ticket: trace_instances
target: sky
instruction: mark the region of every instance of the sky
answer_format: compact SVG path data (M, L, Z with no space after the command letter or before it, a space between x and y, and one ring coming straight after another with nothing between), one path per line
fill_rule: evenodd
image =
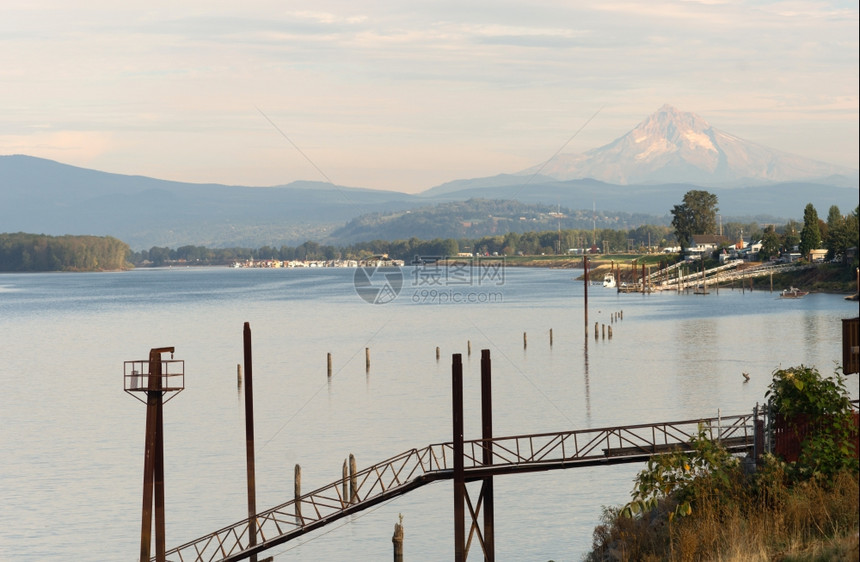
M542 163L558 152L580 153L616 140L665 103L698 115L725 132L781 151L858 169L858 5L856 1L669 0L579 2L575 1L361 0L338 1L100 0L3 0L0 11L0 154L25 154L104 171L188 182L267 186L305 180L415 193L452 180L517 172Z

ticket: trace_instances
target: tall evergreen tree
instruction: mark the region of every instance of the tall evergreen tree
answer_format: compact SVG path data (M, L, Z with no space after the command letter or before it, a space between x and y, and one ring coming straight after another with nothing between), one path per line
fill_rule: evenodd
M802 256L807 257L812 249L816 249L821 245L821 237L818 223L819 221L817 212L811 202L805 206L804 215L804 225L801 231L799 249Z
M691 245L693 235L710 234L716 234L716 216L718 209L717 205L718 201L717 196L706 191L696 190L691 190L684 195L682 204L674 206L671 212L673 216L672 225L675 229L676 237L683 250Z
M762 237L762 245L759 251L759 257L763 260L769 260L779 255L781 241L780 237L776 232L774 226L770 225L766 227Z

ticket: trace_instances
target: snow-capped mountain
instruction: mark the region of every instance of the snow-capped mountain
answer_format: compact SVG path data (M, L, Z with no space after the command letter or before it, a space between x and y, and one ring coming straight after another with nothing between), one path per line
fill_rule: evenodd
M857 171L774 150L739 138L715 128L697 114L679 111L668 104L663 106L628 133L609 144L588 151L582 154L560 154L541 167L537 166L522 173L533 173L540 168L540 173L561 180L592 178L615 184L635 184L689 182L705 185L725 184L743 180L774 182L821 178L833 175L857 176Z

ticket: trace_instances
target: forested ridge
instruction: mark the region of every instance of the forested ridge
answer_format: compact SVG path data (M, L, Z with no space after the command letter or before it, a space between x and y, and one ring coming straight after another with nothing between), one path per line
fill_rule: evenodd
M0 272L50 271L99 271L124 269L128 267L128 257L132 251L127 244L115 238L108 236L103 237L84 235L49 236L42 234L14 233L10 234L0 234Z

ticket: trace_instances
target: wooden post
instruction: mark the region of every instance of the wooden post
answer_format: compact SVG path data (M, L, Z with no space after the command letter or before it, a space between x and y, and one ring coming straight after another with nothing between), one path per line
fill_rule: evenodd
M348 466L347 459L344 459L342 470L342 502L345 507L349 502L348 489L347 485L348 479Z
M594 327L594 335L595 339L597 339L599 335L599 323L597 322L595 322Z
M482 439L486 440L482 452L482 463L489 468L493 463L493 447L492 440L493 436L492 419L492 379L490 355L490 349L482 349L481 376L482 432ZM485 562L494 562L494 485L492 476L488 476L483 479L481 491L481 498L483 502L483 530Z
M366 357L366 372L370 372L370 351L369 347L365 347Z
M601 324L601 329L602 339L605 339L606 337L606 326L605 324Z
M527 333L525 332L523 332L523 348L526 349L527 347Z
M349 454L349 464L350 496L350 503L354 503L358 500L357 478L356 473L357 471L356 460L353 454Z
M465 543L465 497L466 491L464 465L464 431L463 408L463 378L462 359L460 354L454 354L452 360L452 406L453 428L453 470L454 492L454 523L455 527L454 534L455 547L454 558L455 562L465 562L466 558Z
M469 339L467 342L467 355L470 356L471 354L471 342Z
M332 373L332 355L329 351L329 353L327 353L327 377L331 379Z
M295 503L296 523L303 526L302 509L300 498L301 498L301 468L299 464L296 464L294 470L294 497Z
M257 545L256 501L255 490L255 467L254 434L253 397L252 370L252 353L251 332L249 322L244 323L244 354L246 382L245 387L246 442L247 485L248 497L249 547ZM251 562L258 562L255 554L250 557Z
M549 333L549 342L551 348L553 344L553 332L552 328L550 328Z
M587 256L583 256L584 280L584 315L585 335L587 338L588 332L588 327L589 323L588 318L588 286L589 282L588 267L588 261Z
M400 522L395 524L393 538L392 536L393 548L393 558L394 562L403 562L403 543L404 535L402 523L402 514L400 517Z
M439 361L440 359L440 349L437 345L436 350L436 360Z
M608 337L611 341L612 337L612 326L609 326L608 329Z
M242 368L241 364L237 364L237 386L241 387L242 383Z

